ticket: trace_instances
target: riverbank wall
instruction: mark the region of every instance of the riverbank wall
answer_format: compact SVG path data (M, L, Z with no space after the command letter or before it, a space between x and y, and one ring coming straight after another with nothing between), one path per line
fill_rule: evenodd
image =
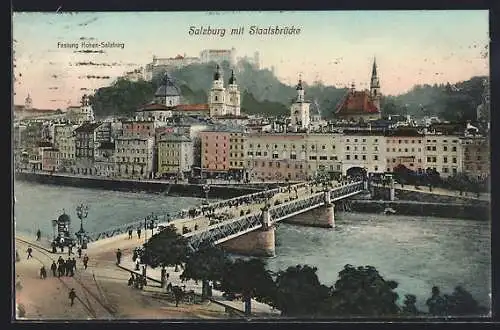
M163 193L168 196L205 198L205 194L203 188L204 184L171 183L162 181L146 180L134 180L114 179L94 177L88 177L68 176L57 174L52 175L43 173L20 172L22 173L15 173L15 180L45 184L64 186L122 191L139 191L151 193ZM253 184L249 186L244 184L232 185L210 184L209 197L215 197L218 199L227 199L236 197L261 191L265 189L271 189L277 187L277 184L267 184L263 185Z
M400 215L411 216L421 216L466 219L471 220L490 221L490 207L488 206L477 204L450 203L432 202L406 201L360 200L351 200L349 203L349 210L354 212L367 213L378 213L382 214L388 208L395 211L394 216Z
M476 198L469 198L465 196L452 196L433 193L426 188L422 188L422 191L407 190L395 187L395 200L413 201L427 203L446 203L469 204L478 204L489 207L489 201L485 200L481 200ZM390 189L387 187L372 186L370 189L372 198L376 200L390 200ZM468 194L472 197L472 193Z

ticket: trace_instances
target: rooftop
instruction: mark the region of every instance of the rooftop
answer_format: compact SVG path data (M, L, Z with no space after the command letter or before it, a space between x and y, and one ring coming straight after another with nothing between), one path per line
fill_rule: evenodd
M345 97L342 101L337 108L335 113L340 116L344 115L367 114L371 114L380 113L380 111L375 105L371 99L368 91L348 91Z
M207 104L180 104L175 107L175 110L180 111L209 111L209 105Z
M77 133L82 132L92 132L102 124L100 123L96 123L86 122L88 123L84 123L75 129L76 134Z

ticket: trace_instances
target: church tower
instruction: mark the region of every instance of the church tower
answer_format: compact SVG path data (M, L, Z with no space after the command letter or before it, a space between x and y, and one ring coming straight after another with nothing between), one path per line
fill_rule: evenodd
M29 110L32 109L32 100L30 96L30 95L29 93L25 100L25 110Z
M310 122L310 115L309 113L310 103L305 100L305 95L303 87L301 78L300 77L297 86L296 85L297 96L291 106L291 123L292 127L302 129L308 129Z
M225 96L226 96L223 79L223 76L220 69L220 66L217 64L216 70L213 77L213 82L212 87L210 91L209 108L210 112L210 117L226 115Z
M227 93L227 97L226 112L233 115L238 116L240 115L240 94L234 73L234 70L232 70L230 79L229 80L228 88Z
M371 80L370 85L370 95L374 104L380 112L380 97L381 99L380 90L380 84L378 76L377 71L376 59L374 57L374 61L373 63Z

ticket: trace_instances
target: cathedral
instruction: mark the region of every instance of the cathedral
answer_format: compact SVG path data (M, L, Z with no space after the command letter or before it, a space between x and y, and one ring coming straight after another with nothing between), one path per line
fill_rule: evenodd
M240 105L241 99L240 94L234 73L232 69L230 80L229 78L227 89L224 86L223 76L219 65L217 65L213 78L213 82L209 98L209 109L210 117L231 116L240 116Z

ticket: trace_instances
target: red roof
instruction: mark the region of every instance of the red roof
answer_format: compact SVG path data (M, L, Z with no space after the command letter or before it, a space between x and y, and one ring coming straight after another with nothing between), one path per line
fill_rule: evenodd
M380 111L375 105L371 99L369 93L366 91L356 91L352 92L350 91L339 105L336 110L336 115L366 114L380 113Z
M146 111L163 110L167 110L170 108L165 105L157 103L150 103L138 109L138 111Z
M181 111L209 111L209 105L207 104L181 104L177 106L176 105L176 110Z

